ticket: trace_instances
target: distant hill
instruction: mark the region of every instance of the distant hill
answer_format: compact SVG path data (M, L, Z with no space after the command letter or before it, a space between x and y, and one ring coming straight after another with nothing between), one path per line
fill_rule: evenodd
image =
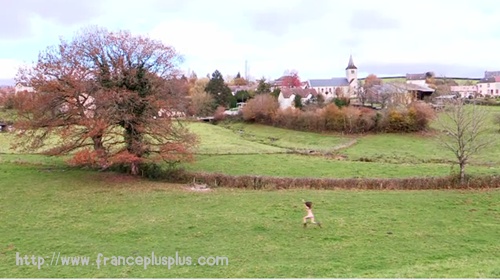
M437 80L454 80L457 84L461 85L470 84L474 84L481 80L480 78L459 77L438 77L440 76L434 78ZM384 82L406 82L406 76L389 76L385 77L384 76L380 77L377 78L379 78ZM359 80L363 81L366 78L360 78Z

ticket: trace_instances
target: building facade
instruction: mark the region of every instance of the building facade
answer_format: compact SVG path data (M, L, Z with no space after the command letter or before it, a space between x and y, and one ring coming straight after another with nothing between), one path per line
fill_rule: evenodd
M497 76L490 75L486 75L487 71L485 74L485 77L478 82L477 87L477 92L478 92L480 96L484 97L488 96L492 97L496 97L500 96L500 71L497 71L499 75ZM494 72L489 72L492 73L496 73Z

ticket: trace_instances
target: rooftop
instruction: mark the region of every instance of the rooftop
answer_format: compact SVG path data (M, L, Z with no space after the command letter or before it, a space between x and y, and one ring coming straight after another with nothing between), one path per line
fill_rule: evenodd
M315 89L311 89L293 88L285 88L281 90L281 95L282 93L283 97L288 98L292 95L299 95L303 98L307 97L310 94L314 96L318 95Z
M349 81L345 78L333 78L329 79L313 79L309 80L309 85L312 87L328 87L345 86L349 86Z

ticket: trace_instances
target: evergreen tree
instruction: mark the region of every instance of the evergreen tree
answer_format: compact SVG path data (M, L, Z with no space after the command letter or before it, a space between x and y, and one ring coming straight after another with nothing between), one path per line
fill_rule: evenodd
M259 82L258 86L256 90L256 94L270 93L271 92L270 87L271 89L271 85L269 83L265 82L267 81L263 78L259 80Z
M303 107L302 101L302 97L298 94L296 94L294 100L294 102L295 108L300 109Z
M231 104L234 98L229 87L225 83L222 74L216 69L210 80L205 88L205 92L209 93L210 95L214 97L216 104L219 106L229 107Z

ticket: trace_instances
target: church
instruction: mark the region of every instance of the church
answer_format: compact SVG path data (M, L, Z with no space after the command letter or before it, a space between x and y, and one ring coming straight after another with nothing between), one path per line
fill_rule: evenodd
M335 97L339 97L338 95L349 98L354 96L356 91L358 87L358 70L353 61L352 55L351 55L347 66L345 70L346 77L336 77L328 79L314 79L308 80L306 88L314 89L318 94L324 95L323 96L326 101Z

